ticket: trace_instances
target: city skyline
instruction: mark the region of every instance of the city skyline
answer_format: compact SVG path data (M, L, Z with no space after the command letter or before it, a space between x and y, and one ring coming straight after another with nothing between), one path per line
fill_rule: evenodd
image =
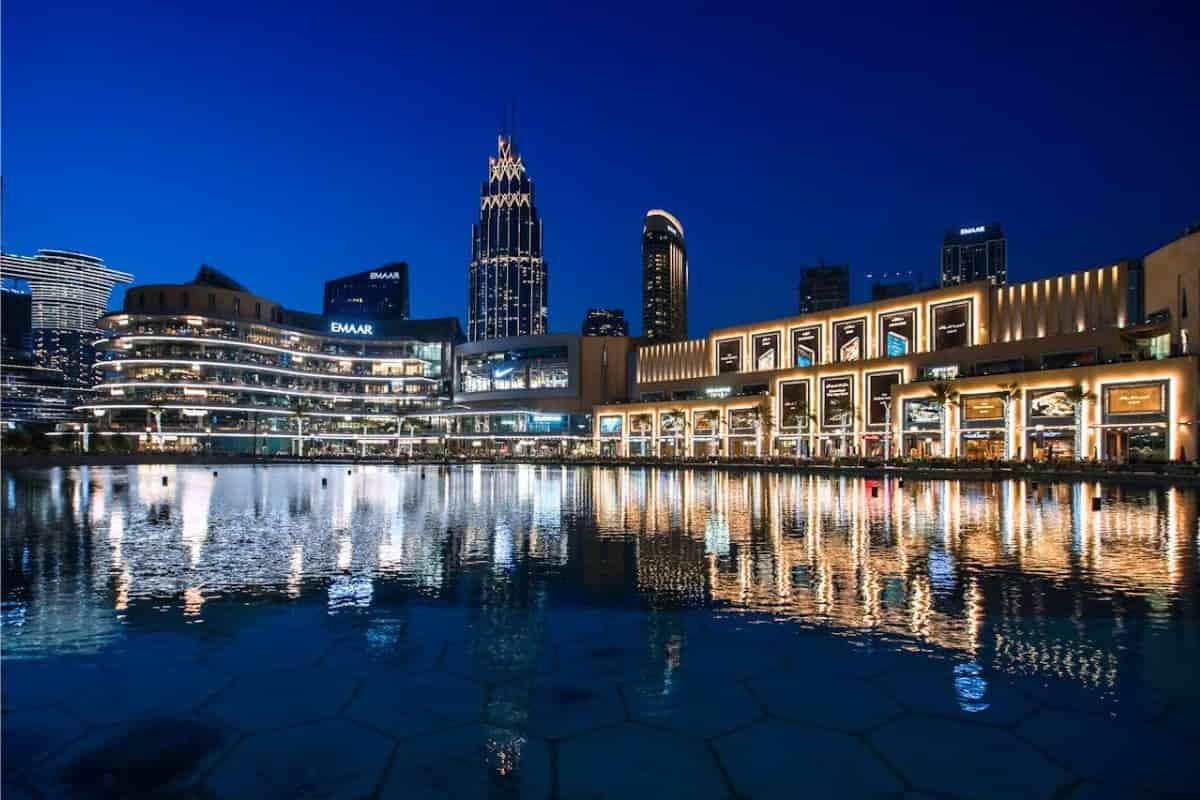
M797 20L777 19L780 35L736 20L721 34L710 21L688 20L686 34L700 44L723 34L743 60L714 82L703 64L697 76L666 66L675 92L666 102L678 119L659 126L629 125L648 100L615 117L607 112L630 84L630 71L662 67L670 51L582 82L587 53L612 40L635 47L640 35L631 20L612 16L588 25L551 16L546 25L572 35L545 41L561 74L545 75L523 56L503 94L521 100L523 147L538 165L540 207L551 222L545 241L560 279L551 285L552 330L570 330L589 306L639 307L638 231L645 207L668 207L688 221L692 268L689 335L740 320L788 314L796 264L824 255L854 264L854 298L865 296L867 273L908 270L935 276L941 235L947 227L999 220L1020 246L1008 272L1014 282L1141 254L1196 222L1195 175L1187 145L1198 133L1178 101L1196 90L1186 82L1186 26L1136 18L1006 18L992 35L1039 41L1071 34L1065 56L1026 51L1021 71L987 60L970 76L955 76L941 60L886 41L891 24L929 44L972 20L960 11L916 30L904 20L873 19L864 33L876 46L837 56L837 36L784 69L769 53L753 57L748 42L794 32ZM163 64L146 42L188 21L172 11L125 23L80 8L65 31L49 24L41 8L7 13L4 39L13 57L7 75L5 252L28 255L45 246L94 253L148 281L184 281L202 261L244 275L248 285L268 288L289 277L277 294L290 308L319 308L315 287L328 278L403 258L412 265L413 316L467 315L460 278L467 251L463 226L477 211L478 156L497 130L459 105L476 90L467 76L484 56L468 52L434 93L420 84L450 63L437 49L452 33L437 19L417 18L413 58L383 63L396 111L362 105L386 88L375 79L351 90L367 63L354 56L315 88L344 121L288 133L282 123L312 110L312 99L295 93L318 65L301 57L280 79L285 91L275 104L262 102L273 84L258 74L260 57L239 49L241 28L213 30L215 40L241 53L238 63L194 77L189 54ZM949 96L979 111L1002 106L1005 113L993 126L954 133L912 122ZM329 20L311 14L285 24L270 53L290 55ZM192 107L215 87L234 124L195 130ZM70 106L91 139L80 149L79 128L46 124L36 112L43 102ZM129 106L149 91L159 100L135 130L111 106ZM877 119L881 103L891 110L883 137L844 136L862 118ZM1137 57L1113 55L1109 44L1127 37L1154 37L1156 47ZM50 37L70 56L51 66L21 55ZM820 58L827 85L804 82L779 92L811 59ZM395 25L387 21L363 39L363 57L381 48ZM713 163L740 162L716 175L693 167L714 154ZM325 32L336 40L363 29L342 21ZM464 44L486 35L487 17L478 17ZM1052 69L1062 82L1041 86L1036 73ZM261 142L245 140L244 125L264 131ZM71 175L71 192L44 178ZM90 98L96 80L113 94ZM805 103L761 102L773 94ZM131 87L126 70L149 76ZM731 267L744 281L723 281ZM166 80L185 91L166 95Z

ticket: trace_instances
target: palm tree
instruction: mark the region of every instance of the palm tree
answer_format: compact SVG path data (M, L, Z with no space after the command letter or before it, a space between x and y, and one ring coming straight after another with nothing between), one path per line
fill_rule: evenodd
M1095 393L1086 390L1079 383L1065 390L1065 397L1073 404L1075 428L1075 438L1074 447L1076 460L1081 460L1083 456L1084 429L1083 408L1084 404L1097 398Z
M163 448L164 441L162 427L162 418L165 408L162 404L156 402L151 405L148 410L155 420L155 430L157 437L160 450Z
M769 402L755 408L752 413L756 434L756 446L760 457L762 453L762 444L765 439L769 456L773 450L770 437L775 424L771 408Z
M808 434L808 453L809 459L813 457L815 453L816 432L818 427L818 418L807 405L800 410L799 415L804 424L805 429Z
M293 397L291 404L292 412L295 417L297 426L298 446L298 454L302 459L304 455L304 439L303 424L305 419L309 414L313 405L311 401L305 398Z
M951 452L950 441L950 410L953 404L957 402L959 394L952 382L945 380L939 380L931 384L930 388L935 404L940 408L942 419L942 426L943 454L948 458Z
M1005 459L1012 459L1014 454L1011 446L1014 429L1013 404L1020 396L1020 386L1013 381L1002 388L1002 396L1004 404L1005 439Z
M682 449L685 456L689 454L690 449L689 444L688 432L690 428L687 412L681 408L676 408L667 413L669 417L674 420L675 440L682 439L683 444Z

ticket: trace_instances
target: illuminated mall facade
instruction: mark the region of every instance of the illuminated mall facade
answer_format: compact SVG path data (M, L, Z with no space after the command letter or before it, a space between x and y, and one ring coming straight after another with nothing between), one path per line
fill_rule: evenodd
M97 325L108 334L98 342L96 395L81 407L87 421L80 432L94 445L98 437L121 436L141 449L307 455L337 454L394 455L409 447L441 441L445 432L437 420L427 415L449 403L451 350L461 335L457 319L409 320L348 320L289 310L207 267L189 284L133 286L126 294L123 311L102 316Z
M599 455L677 457L744 456L913 458L1158 460L1197 458L1198 360L1194 352L1200 321L1200 232L1194 231L1143 257L1024 283L995 286L983 280L840 309L713 330L704 338L640 347L629 402L600 405L594 410L593 445Z

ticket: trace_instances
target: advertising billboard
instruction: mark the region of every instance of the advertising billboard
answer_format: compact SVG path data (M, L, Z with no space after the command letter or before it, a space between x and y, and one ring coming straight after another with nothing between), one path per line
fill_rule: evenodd
M963 420L971 422L1003 420L1005 415L1005 403L1003 395L991 394L987 395L961 396Z
M875 426L882 426L887 424L889 420L891 401L891 390L893 386L902 383L902 372L898 371L871 374L867 376L867 391L869 400L868 409L868 425Z
M733 338L732 339L718 340L716 344L717 352L717 364L718 374L723 374L740 371L742 359L742 338Z
M781 429L790 430L800 430L807 429L809 425L808 417L809 411L809 385L807 381L796 381L780 384L780 401L781 405L780 422Z
M823 378L821 382L822 403L821 414L821 424L823 428L837 428L851 426L853 422L854 405L853 400L853 379L850 375L830 378Z
M756 409L750 408L743 409L734 409L729 412L729 428L731 432L744 433L754 432L756 428L757 413Z
M969 299L933 306L932 314L933 350L939 350L962 346L971 345L970 327L972 303Z
M916 309L908 309L903 311L891 312L879 315L879 343L878 348L880 357L895 357L905 355L915 351L916 323Z
M1160 415L1166 412L1165 395L1166 385L1164 382L1128 384L1104 387L1104 412L1109 415Z
M660 414L660 423L659 432L660 436L669 437L682 435L683 431L685 418L683 413L669 412L664 412Z
M599 419L599 431L602 436L621 436L623 418L617 414L613 416L601 416Z
M720 417L720 412L713 410L707 410L694 412L693 419L693 433L697 436L712 436L718 434L718 424Z
M1074 418L1075 406L1068 397L1066 389L1050 389L1029 393L1029 418L1052 419Z
M846 320L834 324L834 356L836 361L841 362L857 361L866 357L866 318L859 318L852 320Z
M816 325L791 329L793 367L808 367L821 363L821 327Z
M761 371L778 369L780 365L780 332L765 333L752 336L754 362L756 370Z
M929 398L925 399L906 400L904 406L904 428L909 429L936 429L940 427L942 418L941 409L936 400Z

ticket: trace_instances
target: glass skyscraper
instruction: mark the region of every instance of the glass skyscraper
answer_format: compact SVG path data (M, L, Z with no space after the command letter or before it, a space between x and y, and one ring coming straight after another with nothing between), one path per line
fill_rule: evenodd
M61 371L68 385L90 387L94 384L93 367L95 359L94 342L103 336L95 323L105 313L114 284L132 282L131 274L108 268L101 258L69 251L42 249L33 257L4 254L0 259L0 273L4 278L19 279L28 283L32 297L32 345L34 362L37 366Z
M533 186L512 136L501 135L498 140L498 155L489 158L488 180L482 185L479 222L472 228L472 256L470 265L467 338L472 342L506 337L545 334L548 328L548 274L542 246L542 224L534 202Z
M680 341L687 340L688 260L683 228L678 219L667 211L655 209L646 213L642 238L643 288L643 336L650 342Z
M986 279L995 285L1005 284L1007 277L1007 264L1006 241L1000 224L989 224L949 229L944 238L942 252L941 285L945 287Z
M408 319L410 315L408 263L404 262L393 262L374 269L325 282L323 312L325 316L364 320Z

